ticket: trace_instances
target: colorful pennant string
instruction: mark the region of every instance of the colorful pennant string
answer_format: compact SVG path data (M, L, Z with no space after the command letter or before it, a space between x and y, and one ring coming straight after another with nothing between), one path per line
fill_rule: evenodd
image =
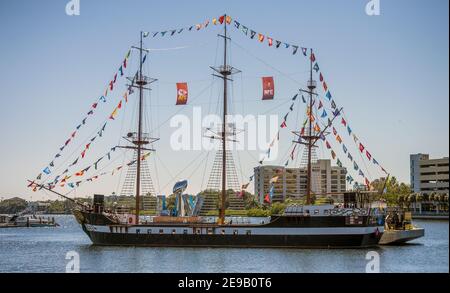
M59 149L60 151L53 157L56 159L61 158L63 151L68 147L70 143L72 143L78 132L86 124L88 117L94 115L95 112L96 111L100 101L106 103L106 97L108 94L108 88L104 94L106 95L101 96L98 100L91 105L90 109L85 118L83 118L81 123L75 127L76 129L71 135L69 139L67 139L64 145ZM131 55L131 50L129 50L120 66L118 70L123 77L123 70L126 66L127 62ZM50 175L52 171L50 170L55 167L55 163L53 160L44 170L46 175ZM109 82L109 86L112 92L115 83L117 82L117 76L118 78L117 71L114 75L113 79ZM36 178L36 180L42 180L42 172Z
M373 158L372 154L368 151L365 145L361 143L358 137L354 133L348 122L345 118L342 118L341 123L347 130L349 136L353 138L354 141L361 153L365 154L368 160L375 165L379 166L384 174L388 175L387 171L381 166L377 160ZM329 89L329 86L326 81L323 72L320 71L320 67L316 61L316 57L314 53L311 56L311 61L315 63L314 69L319 73L319 78L321 83L322 83L326 98L330 101L332 109L335 109L334 116L336 117L342 114L336 109L338 109L337 105ZM325 109L321 117L321 118L325 118L326 114ZM353 157L349 154L349 155L353 162Z
M302 54L306 57L309 49L305 47L302 47L298 45L295 45L285 42L279 40L258 32L243 25L239 22L235 20L235 24L234 26L237 30L241 32L246 36L248 36L249 29L250 31L250 39L254 39L257 35L258 37L258 41L261 43L265 43L266 40L268 47L273 47L277 49L281 48L281 45L284 44L284 48L287 49L292 48L292 55L297 55L299 49L301 49ZM317 71L319 70L318 68Z

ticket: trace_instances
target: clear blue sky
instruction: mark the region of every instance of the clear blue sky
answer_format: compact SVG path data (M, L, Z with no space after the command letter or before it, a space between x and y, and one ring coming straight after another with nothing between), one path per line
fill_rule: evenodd
M409 154L423 152L435 157L448 156L449 144L449 31L448 0L381 0L381 16L370 17L365 14L366 0L328 1L324 0L236 1L202 1L81 0L81 16L70 17L65 14L66 0L2 0L0 4L0 61L1 67L0 116L1 138L0 197L19 196L29 199L56 197L31 192L25 188L25 179L34 177L43 169L87 111L90 105L102 92L130 46L136 44L140 30L156 31L187 26L218 16L226 12L251 28L289 42L315 48L321 66L338 104L343 107L354 130L384 166L402 181L409 182ZM306 80L307 62L282 50L270 49L246 38L231 28L233 40L252 54L232 46L232 63L244 72L235 79L233 112L258 114L267 112L284 116L287 105L276 111L269 110L280 105L299 88L290 78L302 82ZM147 65L151 75L159 78L151 97L154 108L149 112L152 126L160 124L181 109L173 106L175 98L174 82L189 81L192 96L199 94L211 81L209 66L216 63L217 28L201 32L188 34L172 39L148 40L146 46L152 48L190 47L186 50L153 52ZM150 161L158 191L168 193L173 183L171 179L199 154L194 152L172 154L168 146L170 129L165 125L153 134L161 136L157 157ZM94 160L112 146L127 129L126 116L109 129L108 138L96 145L89 159ZM278 101L266 103L258 102L261 92L259 76L276 75ZM95 117L80 135L85 139L99 126L117 102L117 94L123 91L123 85L108 104L99 110ZM90 195L95 192L109 193L118 190L116 181L109 179L97 185L84 187L75 195ZM193 173L190 192L195 193L202 185L204 165L196 172L192 168L183 173L186 177ZM206 113L215 112L207 104L219 94L217 85L213 94L208 90L198 101ZM244 178L250 176L255 163L242 152L240 167ZM272 68L260 62L256 56L290 77L282 76ZM372 180L383 175L371 169ZM288 142L293 138L285 134L282 138ZM188 115L192 107L185 107L184 113Z

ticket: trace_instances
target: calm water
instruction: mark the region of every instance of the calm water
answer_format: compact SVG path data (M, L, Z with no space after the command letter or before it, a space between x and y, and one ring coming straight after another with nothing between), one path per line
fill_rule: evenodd
M244 273L257 272L292 272L296 273L311 272L365 272L366 262L365 257L368 250L345 250L239 249L184 249L162 248L115 248L93 247L72 216L57 217L60 228L12 229L0 229L0 272L65 272L67 251L77 251L80 256L81 272L171 272L175 273L218 272L231 273L240 272ZM415 241L409 245L397 247L383 247L375 249L381 256L381 272L449 272L449 221L415 221L416 225L426 228L426 237Z

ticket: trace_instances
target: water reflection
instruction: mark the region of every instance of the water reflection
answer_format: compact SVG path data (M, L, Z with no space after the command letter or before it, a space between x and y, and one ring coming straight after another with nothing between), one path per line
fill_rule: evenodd
M190 272L194 273L215 272L235 273L240 272L273 272L277 273L290 272L298 273L319 272L347 272L364 273L367 262L366 257L367 252L375 250L380 254L381 272L449 272L448 237L449 228L448 221L416 221L417 225L426 228L426 237L407 245L383 247L372 249L248 249L166 248L99 247L91 245L90 241L75 221L72 216L63 216L56 219L62 226L58 228L28 229L14 229L0 230L0 272L64 272L66 264L65 256L68 251L77 251L80 255L81 272L143 272L147 273L158 272Z

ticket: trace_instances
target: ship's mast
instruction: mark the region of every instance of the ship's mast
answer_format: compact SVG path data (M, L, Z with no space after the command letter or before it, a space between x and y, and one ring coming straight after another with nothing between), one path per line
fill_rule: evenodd
M225 15L224 28L224 60L222 73L223 77L224 86L223 109L223 117L222 140L222 183L221 206L219 216L219 224L223 225L225 221L226 199L226 192L227 194L226 185L227 180L226 175L226 163L227 157L226 148L226 144L227 136L226 138L227 126L227 115L228 107L227 94L228 94L227 87L228 87L227 76L229 75L229 71L227 71L227 20L226 22L227 15Z
M228 58L228 42L230 39L228 36L227 26L229 17L225 13L224 18L224 35L218 35L224 39L224 54L223 65L218 67L212 67L212 69L221 75L213 75L223 79L223 123L220 138L222 141L222 185L219 215L219 219L218 223L222 225L225 223L226 200L227 194L227 170L226 166L227 158L227 145L228 127L227 123L228 107L228 81L231 81L230 76L240 72L240 71L229 65L227 60Z
M130 87L138 88L139 92L138 113L138 127L137 134L130 133L124 138L135 145L135 146L118 147L128 149L132 149L137 152L136 184L135 207L135 224L139 225L140 209L141 183L141 177L142 157L143 151L155 151L152 149L145 148L144 146L157 141L157 138L151 138L147 135L143 133L144 105L143 107L144 99L144 90L152 90L146 86L158 80L150 78L143 74L144 52L149 52L149 50L143 48L143 40L145 32L140 32L140 46L132 48L139 51L139 70L134 78L128 78L131 82Z
M319 96L315 91L317 84L313 77L313 66L314 60L313 55L313 51L311 48L310 53L310 78L307 85L308 89L307 91L302 89L299 91L309 94L308 117L308 125L309 133L303 135L297 132L292 132L297 136L305 141L300 140L298 143L306 146L308 151L307 166L307 179L306 202L307 206L312 204L312 150L317 147L316 143L324 136L328 134L328 130L332 125L335 120L342 112L343 108L335 111L333 119L331 119L326 127L318 133L315 133L313 126L313 118L314 96Z
M140 57L139 77L138 81L139 91L139 97L138 132L137 156L136 193L136 210L135 215L136 217L135 222L137 226L139 224L140 208L140 193L141 171L141 163L142 143L141 145L142 139L142 117L143 89L144 84L143 77L142 69L143 65L143 31L140 34L140 51L139 49Z
M308 154L307 161L307 176L306 199L306 205L312 204L312 151L315 146L316 148L316 142L322 137L313 133L313 124L312 117L314 102L314 96L318 96L314 91L316 87L316 82L313 78L313 59L311 56L310 60L310 76L309 80L307 84L308 90L299 89L300 91L309 95L309 101L307 114L308 122L308 133L304 134L297 132L292 132L301 139L295 143L301 144L306 146ZM313 52L312 48L310 52L313 57ZM319 134L324 135L325 131ZM325 128L326 130L329 126Z
M312 150L317 147L317 143L321 138L328 134L328 130L333 124L334 120L343 112L343 108L335 111L334 116L329 122L325 128L318 133L314 130L313 123L313 117L314 97L317 97L318 95L315 91L317 84L313 77L313 66L314 62L313 53L313 49L310 50L310 76L309 80L307 84L308 90L300 89L300 91L309 95L308 114L308 128L309 132L303 135L299 132L292 132L301 139L294 142L306 146L308 152L307 165L307 176L306 205L312 205Z
M312 121L311 117L313 112L313 92L316 87L316 83L313 79L313 58L311 57L310 60L310 79L308 83L309 95L309 112L308 116L309 126L309 133L307 138L308 142L308 152L307 175L307 183L306 200L306 204L309 205L311 204L312 174L312 149L314 146L312 130L313 131ZM311 48L311 56L313 55L313 51Z

